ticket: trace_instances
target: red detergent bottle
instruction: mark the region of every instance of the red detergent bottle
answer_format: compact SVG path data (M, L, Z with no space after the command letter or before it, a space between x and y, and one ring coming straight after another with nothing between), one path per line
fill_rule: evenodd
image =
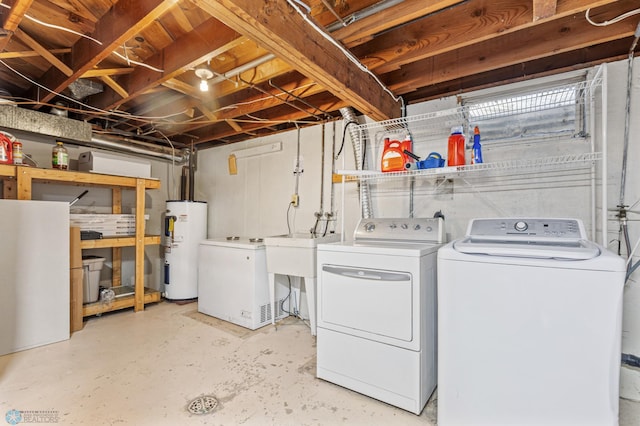
M389 138L385 138L384 143L384 148L381 161L381 171L383 172L404 171L407 157L403 151L408 146L406 142L401 142L397 140L390 140Z
M451 134L448 139L448 153L447 166L458 166L465 165L465 139L463 133L463 126L456 126L451 128Z

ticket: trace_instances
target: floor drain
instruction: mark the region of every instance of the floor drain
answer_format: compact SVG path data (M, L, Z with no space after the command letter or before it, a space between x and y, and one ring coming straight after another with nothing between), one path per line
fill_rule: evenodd
M193 400L188 404L187 409L190 413L200 415L207 414L213 411L217 407L218 403L217 399L212 396L202 396Z

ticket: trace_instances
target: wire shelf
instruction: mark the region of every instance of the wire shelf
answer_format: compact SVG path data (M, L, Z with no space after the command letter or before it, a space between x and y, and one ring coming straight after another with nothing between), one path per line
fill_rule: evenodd
M403 140L409 133L414 141L427 140L446 137L450 132L451 127L462 125L468 138L472 137L473 126L478 125L482 127L483 140L494 140L557 137L558 135L583 138L587 136L585 119L589 119L586 106L595 96L597 91L601 89L602 79L598 77L593 79L577 80L543 88L533 88L515 93L504 93L490 98L475 99L473 98L463 99L463 104L455 108L378 122L368 123L357 126L362 140L371 140L375 146L379 146L384 138Z
M513 170L542 172L586 168L594 166L597 161L602 159L602 155L599 151L591 153L585 153L527 159L505 161L458 166L403 171L399 172L385 172L366 170L338 170L336 174L356 178L362 181L373 180L385 180L402 179L414 177L459 177L470 175L495 174Z

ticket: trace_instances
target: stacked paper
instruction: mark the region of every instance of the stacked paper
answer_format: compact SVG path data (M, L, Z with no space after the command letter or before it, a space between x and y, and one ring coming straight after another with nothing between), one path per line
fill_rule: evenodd
M70 214L70 226L79 227L81 231L97 231L102 233L103 237L124 236L128 236L135 235L136 230L135 219L135 215L129 214ZM150 218L146 214L145 219Z

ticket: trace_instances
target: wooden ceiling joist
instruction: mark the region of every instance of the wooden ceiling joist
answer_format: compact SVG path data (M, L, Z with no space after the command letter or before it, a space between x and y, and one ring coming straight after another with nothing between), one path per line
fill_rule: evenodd
M120 0L104 15L96 25L92 37L100 41L101 45L82 37L72 48L72 75L67 76L54 69L50 69L41 80L43 84L55 93L48 93L42 98L42 102L47 102L54 98L56 94L62 92L71 83L88 71L92 69L128 40L160 16L167 12L170 8L175 6L175 0Z
M339 98L350 101L351 105L376 120L400 117L400 104L376 82L372 76L364 72L347 58L340 49L311 28L300 15L289 7L286 1L264 3L251 0L192 0L192 2L237 31L248 36L308 77L316 81Z
M33 0L6 0L1 3L9 8L6 10L3 6L0 16L0 24L4 32L4 36L0 38L0 53L4 50L8 44L13 33L18 27L24 16L33 3Z

